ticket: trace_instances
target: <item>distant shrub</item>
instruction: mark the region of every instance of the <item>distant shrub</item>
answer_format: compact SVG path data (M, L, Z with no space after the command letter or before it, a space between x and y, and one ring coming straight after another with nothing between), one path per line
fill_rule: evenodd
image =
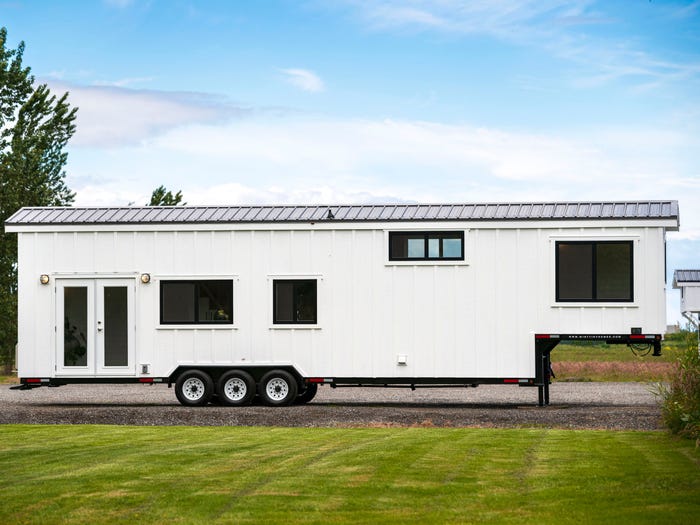
M682 329L677 332L673 333L669 333L665 334L664 339L666 341L671 341L685 343L692 338L697 338L697 333L688 326L688 327Z
M700 355L698 351L698 341L696 332L685 331L684 338L685 349L674 365L668 384L660 386L660 394L662 398L662 412L665 423L672 432L691 439L695 439L700 445Z

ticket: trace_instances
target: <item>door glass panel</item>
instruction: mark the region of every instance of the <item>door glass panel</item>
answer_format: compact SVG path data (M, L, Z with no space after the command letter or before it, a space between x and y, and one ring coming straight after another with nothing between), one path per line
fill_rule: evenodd
M87 287L79 286L81 287L64 287L64 317L63 366L70 366L83 367L87 366L87 340L86 335L88 332L88 291Z
M128 366L128 312L127 287L123 286L104 286L104 366Z

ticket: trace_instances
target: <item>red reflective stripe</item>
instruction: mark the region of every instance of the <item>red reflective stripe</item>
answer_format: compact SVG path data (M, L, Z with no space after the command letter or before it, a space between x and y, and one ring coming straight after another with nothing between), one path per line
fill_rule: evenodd
M503 383L517 383L520 381L517 379L504 379Z
M634 334L636 335L630 335L629 338L632 339L646 339L646 336L644 335L640 335Z
M29 378L24 380L26 381L24 382L29 383L40 383L41 381L41 379L37 378Z
M153 378L139 378L139 382L144 383L151 383L153 382Z
M535 337L537 339L550 339L551 336L548 334L536 334Z
M308 378L307 377L306 382L311 383L323 383L325 379L321 378Z

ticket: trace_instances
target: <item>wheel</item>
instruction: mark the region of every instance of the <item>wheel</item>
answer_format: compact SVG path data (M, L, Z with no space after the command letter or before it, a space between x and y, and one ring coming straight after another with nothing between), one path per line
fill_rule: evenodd
M295 379L290 373L283 370L274 370L265 374L260 381L258 388L258 392L263 403L272 406L287 406L294 402L297 396L298 387Z
M297 396L295 400L295 404L305 404L309 402L314 398L316 394L319 386L315 383L307 383L305 389L300 392Z
M247 372L240 370L231 370L222 375L217 384L217 393L222 404L226 405L237 406L249 405L255 395L255 381Z
M206 405L214 393L214 387L213 382L210 376L204 372L197 370L192 370L182 373L177 380L175 389L176 397L182 405L189 406L199 406Z

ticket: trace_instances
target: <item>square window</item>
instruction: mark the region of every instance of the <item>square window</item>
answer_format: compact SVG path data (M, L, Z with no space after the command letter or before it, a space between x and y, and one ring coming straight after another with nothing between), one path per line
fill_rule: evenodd
M315 324L317 320L317 282L314 278L307 280L273 280L273 324Z
M595 242L561 241L556 243L556 301L564 302L633 302L633 245L631 241L599 241Z

